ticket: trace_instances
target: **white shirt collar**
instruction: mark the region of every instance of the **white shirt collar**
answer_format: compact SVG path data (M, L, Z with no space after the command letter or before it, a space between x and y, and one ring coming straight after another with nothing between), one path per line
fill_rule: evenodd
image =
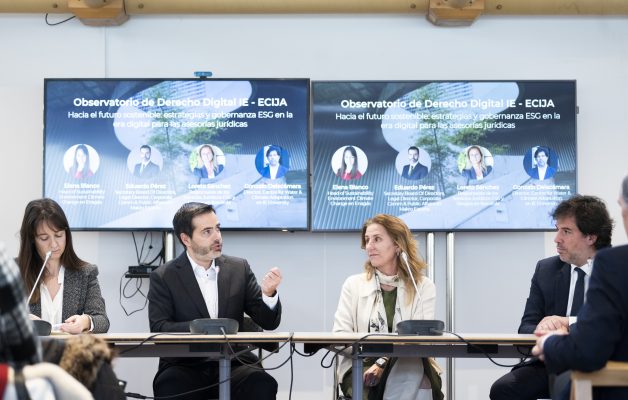
M581 266L576 266L578 265L571 264L571 269L572 273L573 273L576 267L580 267L585 273L588 276L590 276L592 272L593 264L593 263L592 259L588 259L586 263L585 264Z
M537 170L539 178L540 179L544 179L547 171L547 165L546 165L543 167L537 165Z
M206 269L206 268L198 264L190 257L189 253L185 252L191 265L194 273L197 274L199 273L205 276L212 267L215 271L217 268L216 269L215 259L211 261L210 267Z

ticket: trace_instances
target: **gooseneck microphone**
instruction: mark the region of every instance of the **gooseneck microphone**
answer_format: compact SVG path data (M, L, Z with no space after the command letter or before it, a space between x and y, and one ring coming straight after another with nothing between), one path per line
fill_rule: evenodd
M413 274L409 265L408 258L407 254L403 251L401 253L401 257L405 264L415 289L416 293L419 297L420 299L420 294L415 280Z
M30 301L33 295L39 281L47 263L51 255L52 251L47 251L46 256L42 266L31 291L29 296L27 300L27 304L30 304Z
M34 327L36 332L38 336L46 336L50 335L51 330L52 326L48 321L40 320L33 320ZM32 297L39 281L40 281L42 274L49 259L53 251L48 251L40 271L27 300L27 304L29 304Z
M404 335L421 335L425 336L436 335L442 335L444 328L444 322L437 320L405 320L399 322L397 325L397 333ZM410 267L407 254L402 251L400 255L405 264L413 284L420 303L421 303L421 311L424 316L422 299Z

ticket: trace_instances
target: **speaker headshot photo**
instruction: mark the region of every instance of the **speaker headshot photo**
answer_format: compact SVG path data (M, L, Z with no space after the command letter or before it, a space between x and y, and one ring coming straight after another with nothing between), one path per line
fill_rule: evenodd
M195 149L190 155L189 162L197 184L203 183L213 179L223 172L225 163L225 157L223 151L216 146L208 144L202 144Z
M82 180L90 178L95 174L99 167L100 162L100 158L96 150L92 146L85 144L77 144L70 147L65 153L63 158L64 168L67 173L73 178L77 180Z
M143 179L150 179L156 177L160 173L160 169L159 165L154 162L152 158L153 154L152 148L149 145L145 144L139 147L139 162L134 165L133 170L133 175L138 178ZM132 155L137 157L137 152Z
M464 152L460 153L458 160L458 165L461 175L467 179L467 182L474 181L479 181L487 177L493 171L493 157L489 150L479 145L473 145L466 148Z
M289 159L288 152L279 146L273 145L268 145L259 151L256 157L256 166L258 171L262 176L264 178L272 180L284 178L289 169Z
M544 180L552 178L556 173L558 166L558 160L557 156L553 150L544 146L534 146L524 157L524 167L527 173L531 178L539 180Z
M344 146L336 150L332 156L331 165L335 175L345 181L352 180L359 180L364 174L368 165L368 161L366 155L363 150L356 146L348 145L350 146Z
M420 162L426 157L429 161L429 156L425 151L421 151L417 146L410 146L407 151L408 164L404 165L402 169L401 176L406 179L411 180L418 180L423 178L428 175L429 170L427 166Z

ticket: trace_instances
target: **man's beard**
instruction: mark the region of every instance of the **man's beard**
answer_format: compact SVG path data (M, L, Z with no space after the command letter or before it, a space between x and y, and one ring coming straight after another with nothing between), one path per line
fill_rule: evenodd
M199 246L193 243L192 244L192 251L200 257L207 257L213 259L217 258L221 256L222 252L221 250L219 251L213 250L212 247L216 244L215 242L208 246Z

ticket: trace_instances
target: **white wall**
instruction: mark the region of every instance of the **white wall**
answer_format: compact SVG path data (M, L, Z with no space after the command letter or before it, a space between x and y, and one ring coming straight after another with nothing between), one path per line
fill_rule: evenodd
M135 16L120 27L104 28L86 27L76 20L54 27L46 26L43 15L0 15L0 169L3 183L0 199L0 240L6 243L10 254L17 254L19 225L26 202L41 195L42 180L43 78L106 77L190 77L195 70L212 70L215 77L308 77L315 80L356 79L577 79L579 114L578 121L579 191L597 195L606 200L616 221L620 215L615 203L621 178L628 172L627 100L628 86L628 26L624 17L482 17L469 28L437 28L418 16L375 15ZM285 310L279 331L330 331L341 283L347 275L360 271L364 259L357 234L231 232L225 234L225 253L247 257L258 275L274 264L281 266L286 277L280 291ZM460 332L515 332L522 312L535 260L554 254L550 233L465 233L456 235L456 330ZM127 317L118 302L121 277L128 265L136 264L130 232L76 232L75 239L80 256L99 265L113 333L148 330L146 311ZM508 370L492 366L487 360L456 360L456 399L486 399L492 381ZM331 398L331 373L319 367L320 355L306 359L295 357L293 399ZM152 378L157 366L155 359L118 359L118 376L129 381L128 390L150 395ZM439 318L444 319L445 234L436 234L436 274ZM287 399L291 378L287 366L271 373L280 381L280 399ZM128 310L143 305L140 297L123 300ZM288 355L284 352L264 362L266 366L275 366ZM616 243L626 242L623 233L616 228ZM422 253L425 248L424 233L418 233Z

